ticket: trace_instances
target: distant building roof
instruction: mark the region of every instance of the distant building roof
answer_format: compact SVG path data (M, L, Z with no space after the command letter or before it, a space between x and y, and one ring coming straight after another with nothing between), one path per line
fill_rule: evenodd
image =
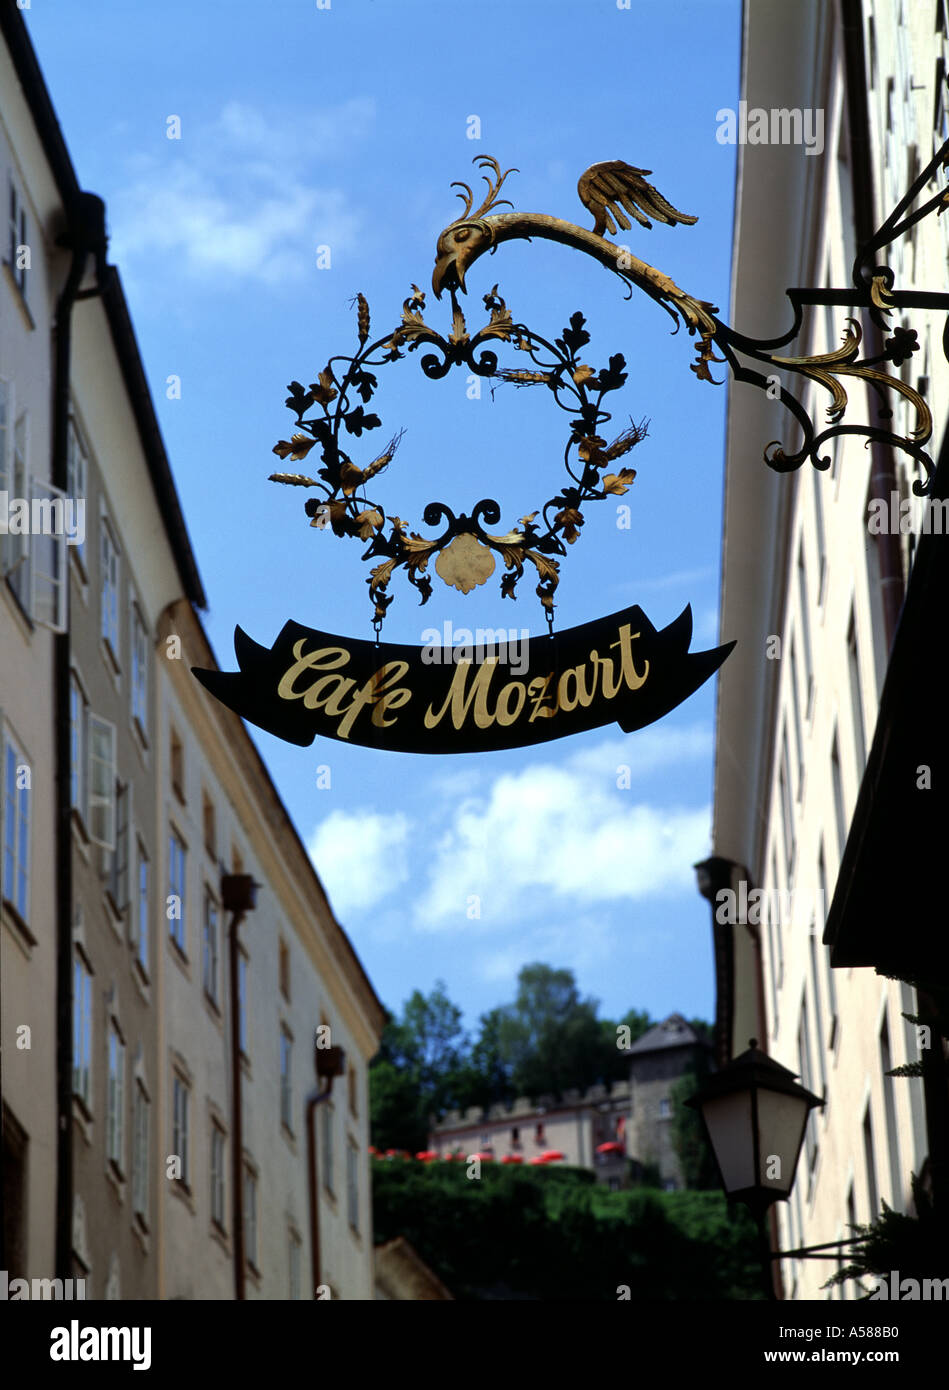
M704 1045L704 1041L680 1014L674 1013L652 1027L627 1049L627 1055L639 1054L687 1046Z

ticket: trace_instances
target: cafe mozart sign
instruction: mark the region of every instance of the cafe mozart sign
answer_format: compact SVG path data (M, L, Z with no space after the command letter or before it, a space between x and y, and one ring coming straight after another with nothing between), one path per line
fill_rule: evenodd
M354 300L358 346L348 354L331 356L310 385L291 381L286 402L294 417L293 429L273 447L284 468L270 480L307 491L303 509L312 526L330 536L363 543L375 642L333 634L289 620L269 649L236 629L237 672L195 671L208 691L242 718L301 747L319 737L405 752L472 753L530 745L613 724L630 733L664 716L699 688L722 664L735 643L691 653L692 609L658 631L638 606L561 632L553 628L562 561L582 536L590 503L627 496L636 476L628 456L648 436L645 420L617 429L604 401L628 381L627 361L619 352L592 366L585 317L578 311L552 340L516 320L495 285L483 296L484 320L470 330L460 300L476 260L511 239L547 238L591 256L633 290L646 294L695 340L695 376L711 383L711 366L745 352L773 366L778 360L719 321L715 304L692 296L608 236L655 219L669 226L694 223L645 180L649 172L617 161L593 165L579 178L578 195L595 220L592 230L549 215L517 212L499 194L508 176L491 157L479 156L487 192L477 209L471 187L457 183L465 209L438 237L431 286L436 299L450 295L451 323L443 333L426 321L426 293L414 283L395 326L373 336L368 301L359 293ZM498 501L484 497L458 512L441 501L429 502L417 523L396 514L377 494L377 478L392 466L404 433L372 446L383 421L375 408L381 370L412 353L428 380L441 380L456 366L497 386L539 391L564 415L563 486L535 509L505 524ZM522 581L534 586L548 631L510 648L501 640L480 648L400 646L381 641L381 630L401 575L427 604L436 580L464 595L496 578L502 598L516 599ZM768 463L779 471L799 466L804 458L769 445ZM780 359L787 371L809 375L806 360ZM797 416L792 400L782 387L781 400ZM833 364L821 365L821 380L833 375ZM811 430L804 446L820 443ZM849 355L846 370L860 374Z
M240 672L199 671L195 673L210 693L251 723L291 743L308 746L316 736L392 750L417 753L486 752L546 741L613 723L628 733L655 721L692 694L721 664L734 644L699 653L688 652L692 623L690 608L666 628L657 632L640 608L635 607L561 633L518 642L514 653L502 642L474 650L380 644L336 636L288 622L270 650L256 643L238 628L235 643Z

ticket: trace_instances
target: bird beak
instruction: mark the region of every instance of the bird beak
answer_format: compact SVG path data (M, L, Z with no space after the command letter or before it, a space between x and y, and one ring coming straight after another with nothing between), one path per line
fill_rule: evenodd
M456 251L452 250L443 253L437 257L432 277L432 286L435 297L440 299L444 289L458 288L465 293L464 267Z

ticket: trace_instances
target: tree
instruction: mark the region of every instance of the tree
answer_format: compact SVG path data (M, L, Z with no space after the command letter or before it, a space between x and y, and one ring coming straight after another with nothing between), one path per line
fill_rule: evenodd
M686 1188L696 1190L715 1190L720 1186L714 1159L699 1111L685 1104L696 1092L704 1066L700 1063L692 1065L670 1088L670 1099L672 1107L672 1140L681 1165Z
M573 1088L584 1089L596 1081L603 1068L603 1038L597 1015L597 1001L580 997L572 970L556 970L544 963L535 963L521 968L515 1001L500 1011L498 1038L501 1055L510 1072L516 1093L531 1096L560 1093Z

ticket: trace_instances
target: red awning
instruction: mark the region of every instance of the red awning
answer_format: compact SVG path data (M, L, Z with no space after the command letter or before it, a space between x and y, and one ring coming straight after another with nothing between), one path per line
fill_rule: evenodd
M521 1155L513 1154L505 1154L500 1161L504 1164L522 1164L524 1160Z
M540 1161L546 1163L565 1159L565 1154L558 1150L547 1150L540 1157Z
M599 1154L624 1154L625 1150L624 1145L616 1141L607 1141L597 1146L596 1151Z
M416 1159L423 1162L429 1162L439 1157L436 1151L428 1150L426 1151L420 1151L415 1154Z

